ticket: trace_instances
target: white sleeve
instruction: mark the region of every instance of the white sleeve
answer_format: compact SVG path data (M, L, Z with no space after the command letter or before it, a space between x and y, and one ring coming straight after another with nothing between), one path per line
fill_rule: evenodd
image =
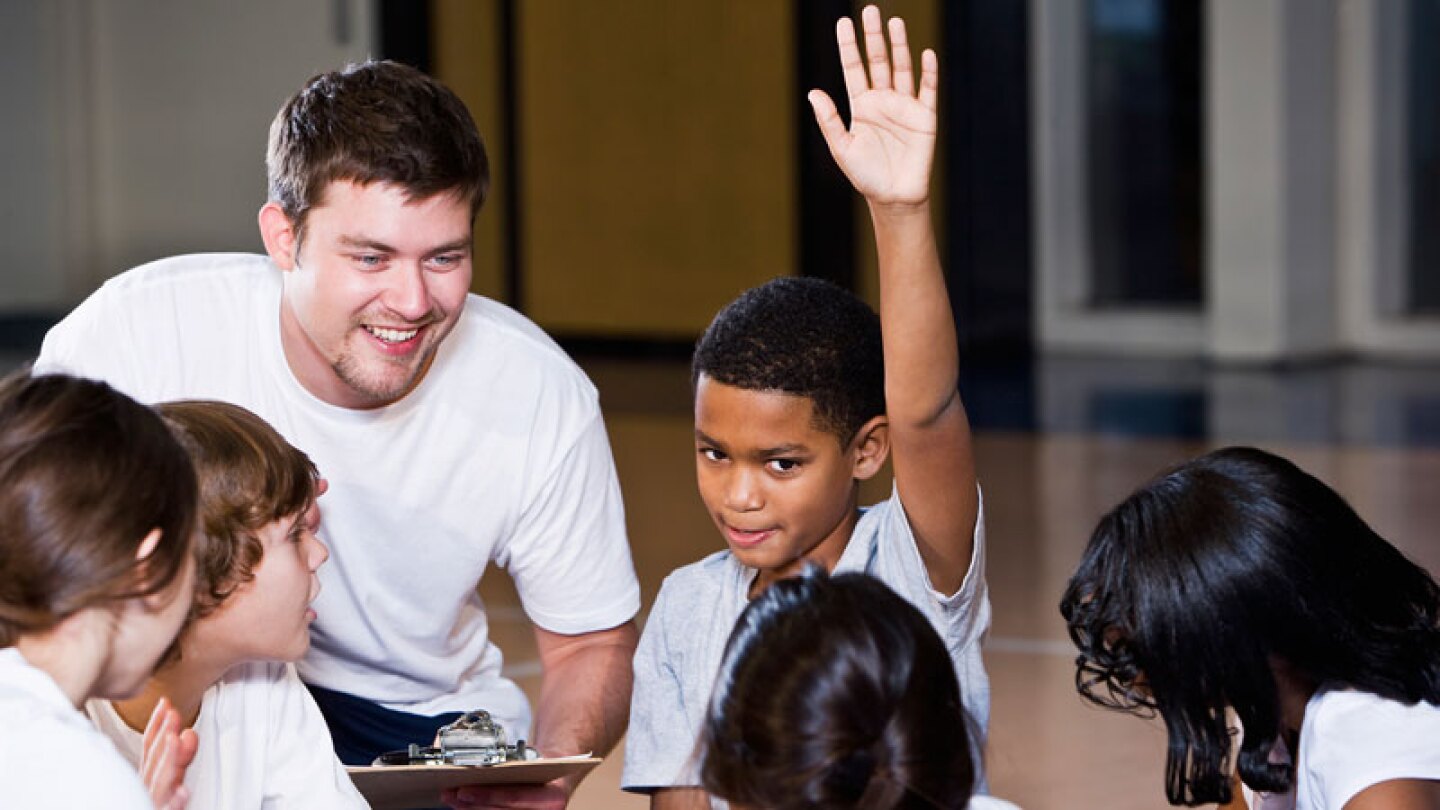
M626 535L620 489L602 419L597 407L569 448L559 458L524 511L498 562L512 575L527 614L538 626L555 633L570 635L611 629L633 618L639 609L639 590Z
M318 707L298 676L294 664L287 663L273 684L268 727L268 748L269 760L266 764L265 806L274 810L328 810L352 810L369 806L358 791L335 753L332 739Z
M127 319L123 317L124 307L115 304L116 292L112 286L104 285L47 332L33 368L38 373L66 373L71 375L105 380L123 390L128 387L134 375L133 356L135 341Z
M1318 708L1313 700L1302 733L1300 764L1319 789L1314 799L1323 799L1323 807L1338 810L1364 789L1381 782L1399 779L1440 780L1440 708L1424 702L1410 706L1367 693L1343 690L1323 695Z
M633 662L634 676L630 722L626 740L621 788L628 791L647 793L659 788L695 786L698 782L693 773L698 730L691 727L680 676L676 669L666 628L668 609L667 582L662 587L647 621Z

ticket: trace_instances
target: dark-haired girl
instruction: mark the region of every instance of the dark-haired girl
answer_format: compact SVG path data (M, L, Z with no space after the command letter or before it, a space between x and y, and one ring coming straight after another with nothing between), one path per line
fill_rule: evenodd
M856 573L831 577L814 567L803 576L775 582L746 607L730 636L701 736L701 783L711 795L748 807L778 810L785 808L1010 808L1008 802L972 795L975 777L971 724L964 711L950 657L926 617L876 578Z
M1225 448L1184 464L1135 492L1101 520L1060 605L1078 650L1077 686L1084 697L1105 707L1162 717L1170 739L1164 786L1172 805L1229 802L1235 770L1264 808L1324 809L1440 808L1440 590L1433 578L1375 533L1332 489L1286 460L1253 448Z

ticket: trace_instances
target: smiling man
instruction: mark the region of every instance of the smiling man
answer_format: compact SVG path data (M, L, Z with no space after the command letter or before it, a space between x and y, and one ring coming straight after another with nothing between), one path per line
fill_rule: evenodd
M339 755L349 764L368 764L377 753L426 741L457 712L482 708L549 755L608 751L625 727L639 596L624 529L620 495L595 390L582 373L538 327L503 305L470 294L472 225L488 188L488 160L472 119L455 94L413 69L382 61L315 77L282 107L271 128L268 154L269 196L258 217L267 255L213 254L176 257L136 268L111 280L48 334L36 367L101 378L145 401L206 397L234 402L259 414L314 459L328 483L322 534L333 558L322 570L312 650L300 667L331 727ZM505 677L475 585L490 561L509 571L535 629L544 680L534 722L524 693ZM448 796L456 806L563 806L573 783L534 791Z

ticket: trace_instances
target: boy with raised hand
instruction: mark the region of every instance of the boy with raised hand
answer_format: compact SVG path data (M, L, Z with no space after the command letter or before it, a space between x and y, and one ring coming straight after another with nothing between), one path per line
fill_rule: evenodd
M876 576L918 607L935 626L955 662L964 707L980 750L988 717L989 689L979 650L990 617L983 567L983 524L968 423L958 391L958 348L929 211L929 182L936 136L937 58L924 50L917 91L903 20L889 20L890 56L875 6L862 14L867 59L863 59L851 20L841 19L836 33L853 120L847 131L830 97L817 89L808 95L819 125L838 165L869 204L879 254L881 317L848 293L819 281L785 277L748 291L720 312L700 340L693 361L697 479L703 502L730 547L667 577L652 611L635 659L635 687L622 786L651 795L654 808L703 805L692 753L730 629L747 602L771 583L817 563L830 571L862 571ZM858 483L876 474L892 451L895 482L891 498L864 510L858 509Z

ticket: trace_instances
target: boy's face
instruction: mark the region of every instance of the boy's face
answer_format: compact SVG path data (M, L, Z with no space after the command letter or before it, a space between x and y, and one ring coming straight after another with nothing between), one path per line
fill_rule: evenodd
M855 445L842 447L837 436L815 427L813 402L805 397L770 391L754 391L723 384L701 375L696 386L695 421L697 480L703 502L736 558L746 566L761 569L757 586L798 572L809 558L832 569L844 549L856 521L856 479L872 474Z
M328 557L328 551L315 534L319 524L319 509L313 504L305 512L265 524L256 534L263 547L263 556L253 570L253 578L239 586L214 612L197 623L195 631L203 634L194 644L227 649L236 660L266 660L295 661L304 655L310 644L310 625L317 615L309 606L321 590L315 571Z
M448 193L411 201L402 188L379 183L363 185L337 180L327 188L322 201L308 212L303 237L299 243L284 238L288 221L277 209L261 213L262 231L272 226L281 229L275 245L267 232L267 249L286 273L280 327L287 360L305 388L331 404L351 408L372 408L395 402L415 386L427 370L440 343L454 327L463 310L472 275L472 216L469 202Z

